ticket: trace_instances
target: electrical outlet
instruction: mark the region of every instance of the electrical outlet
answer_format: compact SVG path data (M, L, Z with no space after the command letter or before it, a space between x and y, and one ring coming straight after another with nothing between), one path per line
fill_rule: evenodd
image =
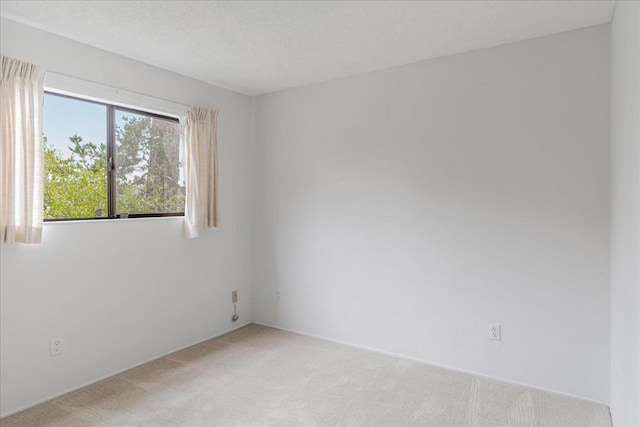
M239 291L235 290L233 291L232 292L232 303L237 303L238 301L238 292Z
M54 338L50 339L50 356L60 355L63 351L63 343L61 338Z
M489 325L489 339L499 341L501 341L501 325L496 323L493 323Z

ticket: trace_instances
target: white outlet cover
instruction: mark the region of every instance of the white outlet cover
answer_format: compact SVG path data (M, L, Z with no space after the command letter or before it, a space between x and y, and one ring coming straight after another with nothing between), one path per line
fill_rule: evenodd
M52 338L50 341L50 355L53 356L61 354L63 351L63 342L61 338Z
M492 340L501 341L501 325L496 323L493 323L489 325L489 338Z

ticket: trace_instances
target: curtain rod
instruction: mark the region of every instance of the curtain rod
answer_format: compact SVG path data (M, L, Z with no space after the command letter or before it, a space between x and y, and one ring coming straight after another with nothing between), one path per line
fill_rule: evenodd
M94 85L114 90L118 93L122 92L149 98L182 106L188 108L191 106L180 102L160 97L149 95L145 93L135 91L123 88L102 83L95 82L88 79L75 76L68 74L55 71L51 71L47 70L45 74L51 74L65 78L77 80Z

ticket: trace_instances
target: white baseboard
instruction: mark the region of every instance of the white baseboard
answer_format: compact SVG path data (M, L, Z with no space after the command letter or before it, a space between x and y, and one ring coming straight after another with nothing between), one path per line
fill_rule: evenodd
M252 324L254 322L247 322L204 339L169 351L128 367L100 377L94 380L90 381L37 401L5 413L0 414L0 419L10 416L59 397L75 391L108 378L112 377L121 373L137 367L172 354L176 352L201 343L207 341Z
M495 381L519 386L546 392L598 404L604 405L608 407L609 403L604 402L581 396L561 391L546 388L538 386L489 375L457 367L434 362L427 360L405 355L370 347L359 345L344 341L337 340L322 336L311 334L296 330L281 327L261 322L254 321L251 323L280 330L314 338L363 350L425 364L436 367L487 379Z
M253 321L247 322L196 342L177 348L165 353L120 370L98 378L91 381L45 398L0 415L0 419L7 417L90 385L150 362L169 355L184 349L218 337L251 324L255 324L276 329L301 335L350 347L425 364L436 367L492 380L551 393L607 406L610 405L608 403L576 395L569 393L511 380L492 376L485 374L469 370L430 361L418 358L370 347L363 346L322 336L311 334L296 330L281 327L262 322Z

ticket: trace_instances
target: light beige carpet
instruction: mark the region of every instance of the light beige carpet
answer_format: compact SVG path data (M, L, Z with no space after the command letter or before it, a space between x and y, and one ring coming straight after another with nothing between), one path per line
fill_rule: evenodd
M609 411L605 406L467 375L260 326L250 325L242 329L181 351L102 381L0 421L1 427L24 426L232 426L405 426L412 425L435 426L611 426Z

